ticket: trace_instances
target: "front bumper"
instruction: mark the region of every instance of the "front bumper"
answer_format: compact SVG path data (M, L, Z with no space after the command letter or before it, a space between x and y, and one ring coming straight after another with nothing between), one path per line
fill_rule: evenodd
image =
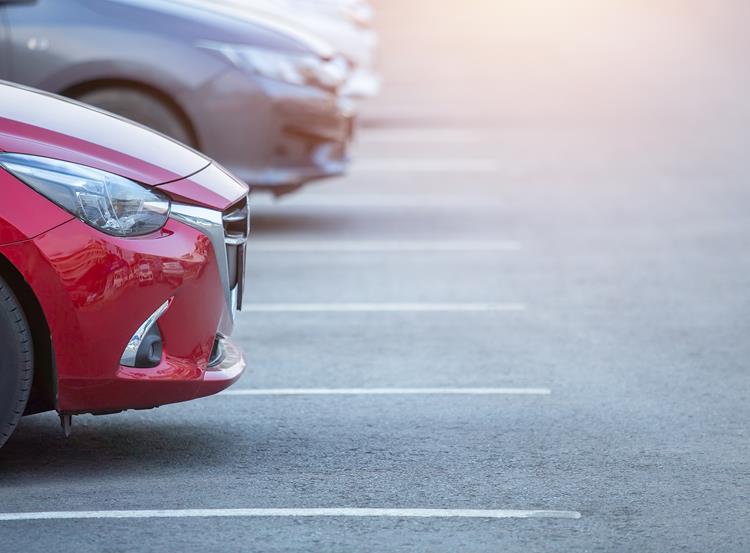
M233 384L242 374L246 364L241 352L229 337L234 304L228 304L227 285L230 278L227 268L227 245L223 235L220 243L212 240L203 230L172 218L160 233L136 239L123 239L106 236L74 218L32 240L4 246L1 252L17 267L24 267L24 276L35 292L49 324L54 352L57 377L56 409L62 413L107 413L130 409L142 409L189 400L218 392ZM153 368L126 367L120 364L120 358L134 331L161 305L171 298L170 307L157 322L164 343L161 362ZM222 340L225 355L219 364L211 366L211 356L217 339ZM241 270L235 277L235 294L229 294L229 301L236 301ZM218 211L220 229L225 225Z
M349 147L353 132L355 115L353 103L347 98L311 87L294 86L248 75L233 69L220 75L182 102L187 105L196 127L202 150L252 187L283 187L298 186L312 180L344 174L349 163Z
M224 350L224 357L220 363L207 369L195 397L205 397L213 395L222 391L235 382L240 378L245 368L246 364L244 356L240 348L229 339L225 339L223 344Z
M371 98L376 96L380 93L382 86L382 80L379 74L373 70L365 67L358 67L352 74L350 78L342 89L341 92L343 96L359 99Z

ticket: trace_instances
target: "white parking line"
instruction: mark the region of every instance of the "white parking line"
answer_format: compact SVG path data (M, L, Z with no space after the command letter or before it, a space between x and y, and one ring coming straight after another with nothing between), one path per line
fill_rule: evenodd
M410 172L428 172L443 173L448 172L471 173L492 173L500 171L500 164L495 159L477 158L373 158L369 159L361 159L352 164L352 172L390 173L395 172L403 173Z
M248 244L248 250L254 252L275 253L398 253L407 252L411 253L428 252L502 252L519 251L521 247L520 243L515 241L479 241L475 242L467 241L402 241L342 240L320 241L308 240L292 241L270 240L251 240Z
M526 310L526 305L518 303L246 303L241 310L245 312L517 312Z
M476 143L482 141L482 133L472 129L453 129L445 128L433 129L415 128L411 129L403 128L399 129L364 129L359 135L357 141L361 143L408 144L465 143Z
M251 199L251 209L316 207L329 208L334 207L357 208L433 208L456 209L464 208L469 209L498 209L507 205L490 196L464 195L435 195L371 194L361 194L341 195L317 193L301 194L277 199L267 194L252 194Z
M59 511L12 513L0 513L0 522L21 521L56 520L107 519L196 518L247 518L270 517L319 517L422 518L524 519L535 518L578 519L582 516L578 511L537 509L529 510L507 509L490 510L468 509L409 509L367 508L241 508L239 509L174 509L152 510L112 510L90 511Z
M231 389L221 393L220 395L235 396L292 396L315 395L351 395L355 396L374 395L478 395L482 396L501 395L551 395L551 390L547 388L458 388L451 388L289 388L267 389Z
M472 110L467 113L467 107L465 103L442 102L438 103L428 102L419 102L397 103L393 100L379 105L370 105L363 110L362 119L361 134L375 128L384 120L393 124L408 124L412 126L424 125L423 121L440 122L445 126L454 124L458 121L473 120L480 120ZM396 90L413 90L414 84L400 83ZM398 93L393 92L398 98Z

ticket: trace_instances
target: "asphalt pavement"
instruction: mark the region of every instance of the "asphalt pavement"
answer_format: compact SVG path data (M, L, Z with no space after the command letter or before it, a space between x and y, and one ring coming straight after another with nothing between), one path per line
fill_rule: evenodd
M278 202L256 197L249 260L249 309L239 315L236 336L248 355L249 371L229 394L146 412L76 417L72 438L64 439L53 414L27 417L0 454L0 552L420 551L620 551L743 552L750 549L750 339L750 246L747 70L743 2L589 2L556 3L467 0L460 9L451 2L379 1L386 86L382 97L365 105L350 176L317 184ZM52 513L35 520L1 520L11 513ZM60 518L70 512L88 512L93 518ZM124 518L96 518L122 511Z

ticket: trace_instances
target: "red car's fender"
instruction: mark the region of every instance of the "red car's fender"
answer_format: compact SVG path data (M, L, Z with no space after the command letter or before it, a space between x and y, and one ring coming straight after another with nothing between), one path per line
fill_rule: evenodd
M110 411L128 408L144 408L189 399L197 395L207 367L225 299L220 287L218 270L209 239L199 232L176 221L170 221L158 238L151 237L144 240L101 238L98 232L76 219L32 239L0 247L0 252L22 275L38 299L50 328L56 363L58 396L56 409L63 412ZM136 328L163 303L173 297L170 307L159 322L167 354L157 368L138 369L119 366L120 356Z
M0 245L26 240L32 238L73 218L71 214L43 198L36 192L0 168Z

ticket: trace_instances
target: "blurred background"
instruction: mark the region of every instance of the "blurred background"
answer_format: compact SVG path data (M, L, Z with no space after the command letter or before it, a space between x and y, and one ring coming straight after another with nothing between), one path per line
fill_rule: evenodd
M714 189L703 208L732 209L733 201L746 193L724 178L748 170L745 152L750 105L746 95L750 74L744 60L749 42L743 28L750 6L741 0L704 1L574 0L469 0L461 3L415 0L405 2L382 0L374 2L379 43L377 66L384 78L379 96L359 102L359 130L353 148L352 179L325 183L308 189L304 194L426 193L452 200L457 196L491 198L525 208L523 215L511 210L497 216L497 224L527 226L539 218L571 215L606 219L616 213L629 212L632 226L653 207L660 226L678 219L688 221L695 190ZM491 228L484 227L481 236L492 236Z
M469 0L460 4L424 1L392 2L385 0L378 3L382 45L382 66L388 77L383 102L403 107L405 119L419 118L513 128L522 125L597 127L609 124L624 127L648 123L656 127L736 122L739 127L748 115L743 93L748 76L742 65L746 43L742 24L750 7L739 0L702 1L582 0L559 1L551 0Z

